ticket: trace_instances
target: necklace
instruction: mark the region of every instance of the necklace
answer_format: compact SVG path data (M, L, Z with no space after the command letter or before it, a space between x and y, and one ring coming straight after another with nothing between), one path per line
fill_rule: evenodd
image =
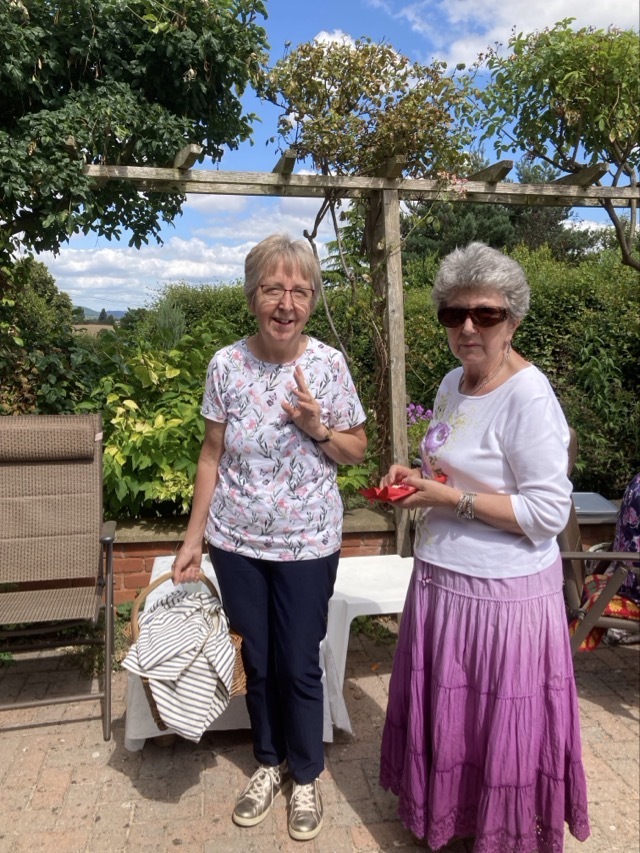
M468 392L468 396L474 396L486 386L494 379L497 377L504 367L509 358L510 350L507 350L498 368L493 372L472 390ZM463 372L458 385L458 389L459 393L462 393L461 389L465 379L464 370Z

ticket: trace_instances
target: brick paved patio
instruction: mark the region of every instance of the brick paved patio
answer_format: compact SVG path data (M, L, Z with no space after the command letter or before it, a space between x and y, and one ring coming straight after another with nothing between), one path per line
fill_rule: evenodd
M327 766L322 782L326 816L324 829L315 840L301 845L287 835L285 805L282 798L263 824L251 829L239 829L229 819L235 796L254 766L247 732L208 733L198 745L179 740L166 747L148 743L141 753L128 753L123 746L126 673L117 673L114 682L114 736L110 743L103 742L98 707L91 703L0 713L0 853L66 853L108 851L166 851L178 848L195 853L298 851L321 853L417 850L395 816L396 800L377 786L378 754L393 648L361 635L351 637L345 693L356 737L326 746ZM593 835L584 845L567 835L566 853L640 853L640 762L640 648L636 646L607 647L577 657L576 666ZM43 679L0 668L0 692L7 696L27 691L46 696L62 681L81 678L76 671L57 669ZM450 853L462 853L464 846L449 847Z

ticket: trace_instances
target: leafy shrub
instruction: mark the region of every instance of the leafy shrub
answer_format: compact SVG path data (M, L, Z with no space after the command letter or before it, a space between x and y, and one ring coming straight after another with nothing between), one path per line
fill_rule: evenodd
M204 424L200 409L207 365L214 352L232 338L220 320L209 329L197 328L192 335L184 335L177 346L164 352L156 340L132 340L117 332L104 338L102 357L108 367L87 401L77 407L79 411L102 411L104 427L104 506L106 516L119 518L155 515L177 515L189 512L197 463L204 434Z
M3 284L5 290L0 302L0 415L32 413L69 413L87 395L95 377L96 365L91 346L86 340L86 336L75 334L72 326L73 318L71 301L66 294L59 292L52 277L42 263L26 258L16 264Z
M192 333L194 329L218 323L223 317L228 331L236 339L252 334L256 331L256 321L248 309L241 283L212 285L206 284L192 286L184 282L169 284L162 288L153 302L145 323L145 332L153 336L161 323L167 307L180 313L187 333Z

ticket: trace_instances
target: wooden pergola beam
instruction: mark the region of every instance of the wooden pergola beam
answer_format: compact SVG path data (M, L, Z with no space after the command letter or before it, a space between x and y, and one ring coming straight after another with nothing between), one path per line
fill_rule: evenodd
M379 177L390 179L397 179L401 178L404 169L407 163L407 157L404 155L395 155L389 159L379 174Z
M283 176L289 176L292 174L296 161L296 152L292 149L287 149L281 156L273 169L273 173L282 175Z
M552 182L555 185L566 185L586 187L591 186L603 177L609 172L609 166L605 163L599 163L591 166L581 168L579 171L559 178Z
M406 382L404 300L401 254L400 207L398 191L383 191L382 197L383 232L384 252L386 258L387 300L385 319L389 354L389 379L390 431L393 462L409 465L406 413L406 403L407 399ZM396 552L403 556L411 556L410 530L410 514L395 507Z
M503 180L512 169L514 162L513 160L504 160L495 163L468 176L466 180L476 182L497 183Z
M277 173L247 172L224 172L200 169L190 170L186 176L181 169L122 166L91 166L85 166L84 173L98 181L120 180L132 183L142 191L228 195L324 197L327 190L338 192L344 197L363 197L376 190L397 190L401 199L448 200L452 201L551 206L596 206L606 199L618 207L628 207L631 203L640 201L640 187L585 187L568 184L544 184L490 183L478 181L458 181L455 186L448 187L441 182L425 179L307 175L282 175Z
M174 168L181 170L190 170L202 154L204 149L199 144L190 144L181 149L175 156L173 163Z

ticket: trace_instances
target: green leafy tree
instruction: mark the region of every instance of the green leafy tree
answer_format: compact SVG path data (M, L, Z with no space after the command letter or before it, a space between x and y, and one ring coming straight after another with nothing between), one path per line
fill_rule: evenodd
M0 415L32 412L55 413L72 411L74 406L83 396L91 385L94 362L91 343L73 332L72 324L75 320L71 301L67 295L59 291L45 265L28 257L18 262L0 300Z
M129 332L133 332L141 327L146 320L149 314L149 309L143 307L141 308L129 308L120 320L119 325L120 329Z
M40 0L0 0L0 190L0 264L14 257L18 244L31 251L54 250L73 233L94 231L109 238L120 237L124 229L130 230L130 245L139 246L179 213L184 197L176 193L146 193L122 180L97 183L84 174L85 163L118 166L171 166L176 153L188 144L202 145L203 155L219 160L224 146L235 147L250 136L252 115L244 115L240 98L246 87L258 81L264 61L265 32L257 20L266 13L261 0L183 0L177 7L154 0L62 0L58 4Z
M417 201L408 203L408 213L402 213L403 257L408 283L422 286L432 281L425 277L431 266L429 257L441 258L457 248L477 239L495 248L511 250L520 244L532 250L547 245L555 258L573 262L584 258L598 243L598 234L571 227L572 213L569 207L558 207ZM520 161L515 168L519 183L544 183L557 178L557 171L548 165ZM479 170L488 164L477 157L469 164L469 172Z
M591 28L571 29L572 19L565 19L551 28L528 34L512 34L504 54L497 48L490 48L475 70L489 70L491 82L482 90L476 90L477 100L470 117L483 130L483 139L494 139L496 152L525 152L529 157L552 166L563 174L574 175L598 163L608 164L612 186L637 186L640 157L640 99L638 95L638 70L640 66L640 41L636 31L611 28L606 31ZM637 251L634 236L637 223L637 211L634 205L626 229L611 200L601 201L614 227L624 263L640 271L640 255Z
M301 44L278 62L268 75L267 96L282 108L277 131L289 149L294 149L299 160L310 160L321 174L356 175L377 175L396 154L406 158L405 173L414 177L433 176L440 170L452 171L461 161L461 131L452 120L452 107L463 97L453 78L445 74L446 66L438 61L429 66L413 62L386 43L375 43L368 39L360 39L351 44L347 40Z

